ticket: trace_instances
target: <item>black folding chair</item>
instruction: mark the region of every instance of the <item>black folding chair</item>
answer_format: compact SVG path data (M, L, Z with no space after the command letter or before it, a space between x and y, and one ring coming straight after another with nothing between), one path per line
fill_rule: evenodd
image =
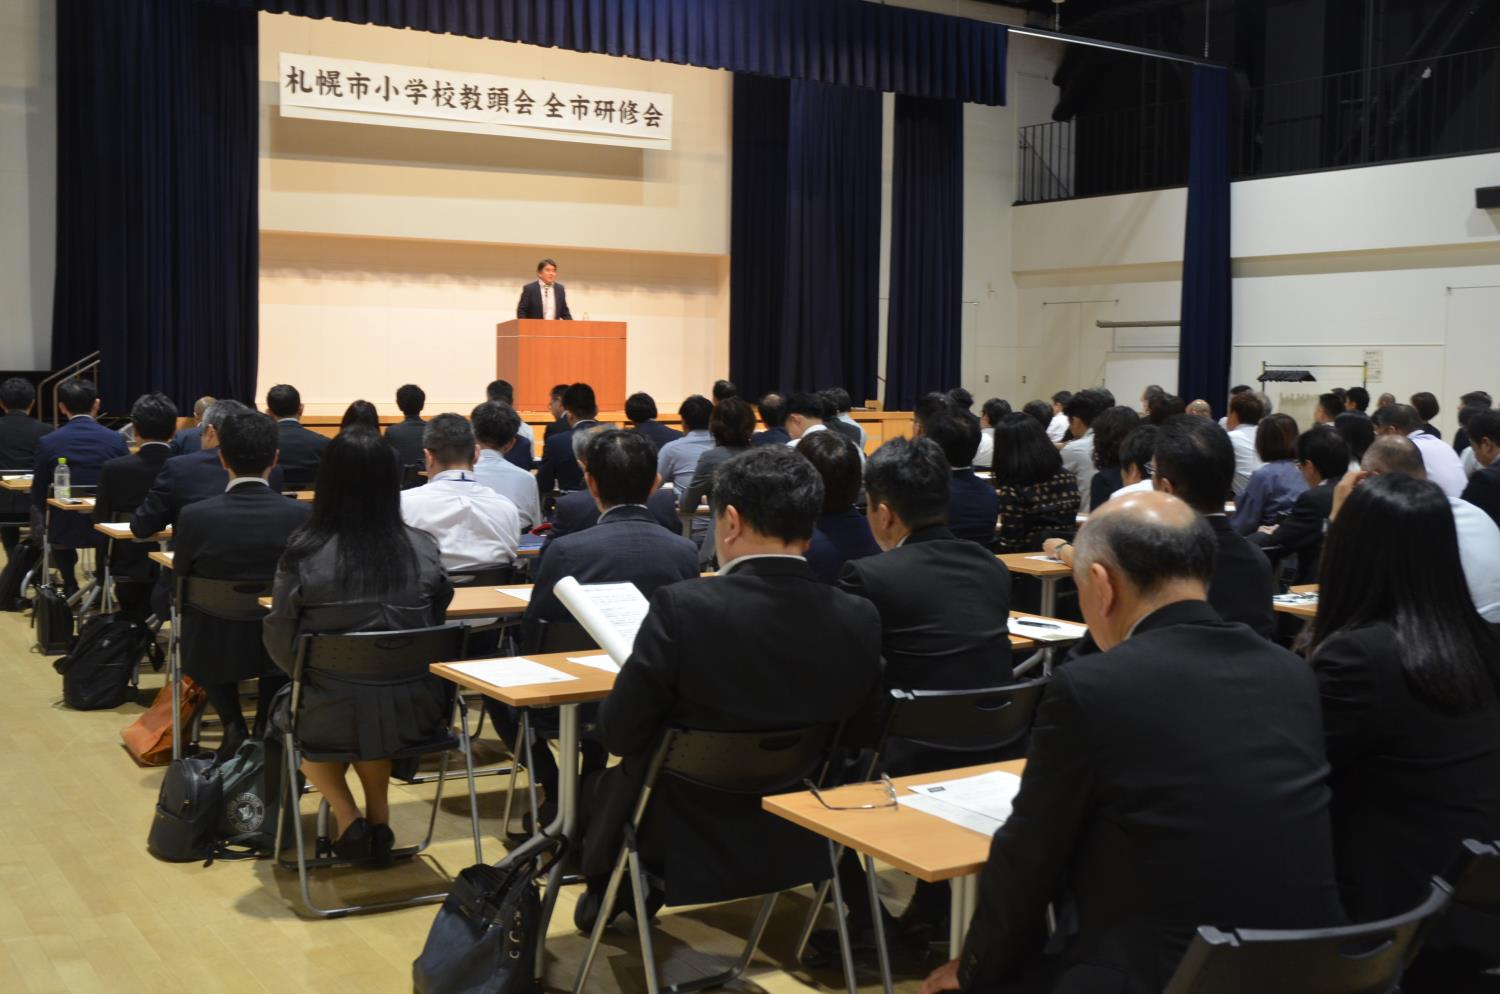
M401 470L402 474L400 484L400 490L406 490L421 486L426 483L425 474L425 464L421 463L402 464Z
M287 765L284 798L290 816L280 820L275 848L281 868L298 872L303 902L309 912L320 917L336 917L354 913L409 907L444 901L447 891L395 900L323 909L313 902L309 870L345 863L336 857L308 857L299 807L298 771L303 757L316 761L321 757L306 750L296 737L303 683L310 672L322 682L396 685L430 679L430 663L462 658L468 629L459 623L440 626L400 631L304 635L299 643L288 710L283 729ZM393 857L406 858L422 853L431 843L442 798L449 753L456 750L463 756L467 775L472 832L476 863L483 863L477 796L466 706L454 683L444 681L447 699L445 712L458 718L458 736L446 725L431 740L402 750L388 758L397 762L441 753L442 759L426 835L419 844L393 850ZM282 834L287 819L292 823L297 854L294 863L283 856ZM323 801L318 814L319 836L326 835L327 805Z
M189 611L220 620L261 623L267 612L259 604L260 598L272 595L273 579L224 580L189 576L178 573L174 575L175 595L171 611L172 631L169 643L169 678L172 687L173 709L173 758L181 758L184 739L181 726L181 683L183 675L181 627ZM196 742L202 715L201 710L189 737Z
M1444 874L1444 878L1453 884L1453 904L1492 914L1500 914L1500 843L1466 840L1462 845L1459 857L1449 872Z
M1452 888L1436 877L1427 898L1413 910L1386 920L1352 926L1304 930L1222 930L1208 926L1200 927L1163 994L1262 994L1273 991L1295 991L1299 994L1393 994L1400 989L1401 977L1417 954L1425 926L1448 905Z
M456 587L502 586L516 583L514 563L491 563L447 570L451 583Z
M651 922L646 910L646 886L636 841L657 783L662 776L676 777L701 788L742 796L765 796L797 788L809 777L820 778L839 726L831 724L781 731L751 732L717 732L677 729L669 731L654 756L625 833L573 991L582 994L625 875L629 872L648 994L661 994L651 935ZM778 895L774 893L763 896L743 952L729 970L668 986L666 994L685 994L723 986L744 974L760 942Z

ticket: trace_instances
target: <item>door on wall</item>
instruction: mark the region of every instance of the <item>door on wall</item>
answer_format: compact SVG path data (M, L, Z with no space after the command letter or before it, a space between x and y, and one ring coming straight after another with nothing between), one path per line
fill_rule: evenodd
M1444 358L1445 372L1442 394L1438 397L1441 409L1437 424L1449 440L1456 433L1458 397L1474 390L1484 389L1494 393L1498 370L1489 365L1497 333L1500 329L1500 286L1448 287L1447 298Z

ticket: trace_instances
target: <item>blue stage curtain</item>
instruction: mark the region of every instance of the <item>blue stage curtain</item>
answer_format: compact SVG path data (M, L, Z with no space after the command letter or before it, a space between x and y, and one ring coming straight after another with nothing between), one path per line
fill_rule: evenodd
M909 410L923 393L957 387L961 374L961 307L963 255L963 105L956 101L897 96L895 104L890 293L889 299L885 403L888 409Z
M882 103L879 92L795 81L791 85L788 144L786 229L779 384L789 390L843 386L858 399L875 396L878 342Z
M162 389L183 406L202 393L250 400L256 377L258 313L257 127L257 31L255 11L216 8L190 0L64 0L58 7L58 146L57 247L52 360L57 369L97 349L102 352L101 388L107 410L123 412L138 393Z
M1006 69L1006 27L1000 25L857 0L201 0L240 8L516 42L718 69L996 105L1003 104Z
M1231 194L1229 171L1229 75L1226 70L1210 67L1194 67L1192 85L1187 213L1182 284L1178 394L1188 400L1205 398L1217 414L1223 413L1229 382L1232 345Z
M784 293L782 256L786 245L786 176L790 84L787 80L737 73L733 86L730 300L730 377L747 397L758 397L780 385L778 355Z

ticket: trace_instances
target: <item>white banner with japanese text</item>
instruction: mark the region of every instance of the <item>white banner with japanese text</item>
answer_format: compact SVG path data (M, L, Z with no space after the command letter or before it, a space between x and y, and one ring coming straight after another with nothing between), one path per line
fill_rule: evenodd
M672 95L663 93L411 66L395 65L283 52L280 56L280 100L282 116L661 149L671 149Z

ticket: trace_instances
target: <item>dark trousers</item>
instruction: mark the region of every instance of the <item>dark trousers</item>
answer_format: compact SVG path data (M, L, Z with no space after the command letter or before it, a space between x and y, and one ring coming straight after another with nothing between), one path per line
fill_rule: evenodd
M8 559L13 550L19 542L20 532L20 525L0 525L0 547L3 547Z

